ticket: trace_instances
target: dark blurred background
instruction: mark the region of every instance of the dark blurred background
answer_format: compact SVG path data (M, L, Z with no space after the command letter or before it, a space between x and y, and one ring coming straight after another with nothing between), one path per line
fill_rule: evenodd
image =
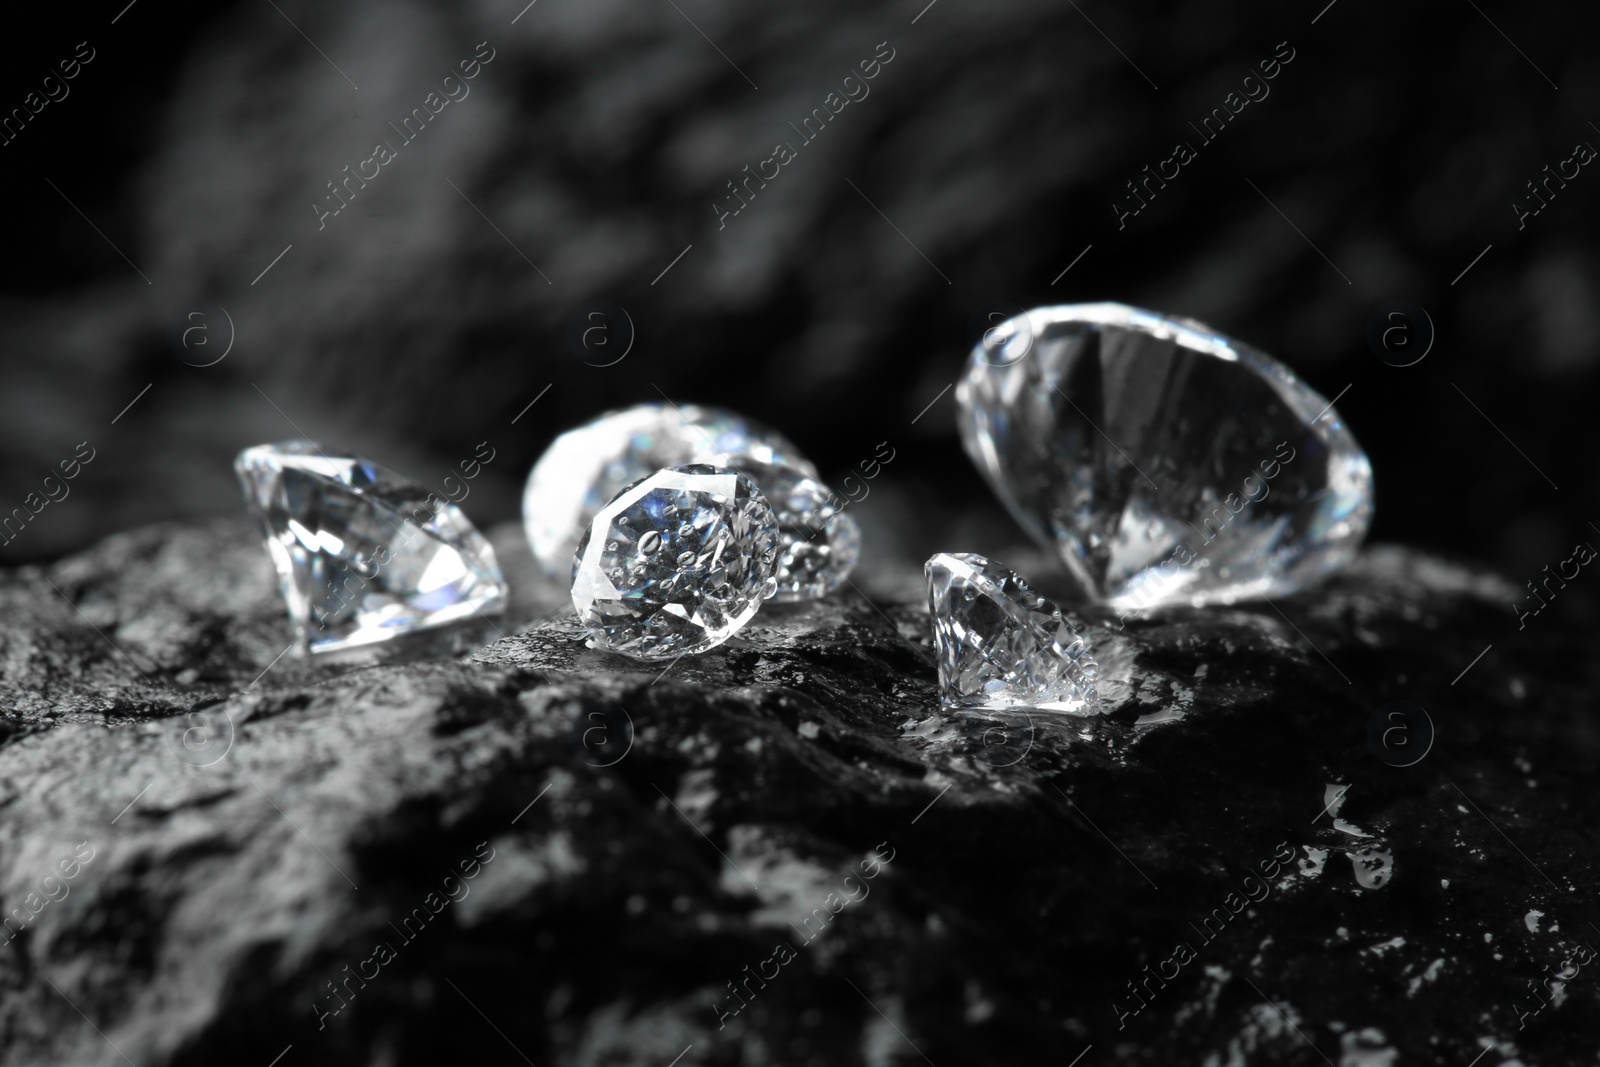
M1591 400L1600 366L1596 167L1584 166L1520 227L1513 202L1536 206L1524 185L1600 139L1600 8L1494 0L1143 3L1087 0L733 3L728 0L214 1L101 0L30 11L0 42L0 109L22 109L0 151L10 255L0 261L0 514L9 513L85 440L96 458L4 548L0 561L47 560L142 522L242 511L229 463L241 446L304 434L353 448L434 484L486 439L498 451L462 506L481 526L515 517L524 474L554 434L607 408L666 397L732 406L787 432L836 480L887 441L896 451L862 513L877 552L973 548L1006 521L959 450L950 393L979 314L992 307L1111 299L1196 317L1277 355L1331 399L1371 455L1379 485L1375 536L1484 559L1520 577L1567 553L1592 516ZM1262 60L1293 50L1263 99L1250 104L1123 228L1111 205L1225 99ZM1374 309L1398 298L1424 307L1438 335L1420 364L1387 366L1366 341ZM793 131L862 61L894 56L812 144ZM493 57L409 145L394 129L474 53ZM720 230L715 205L783 141L797 157ZM316 204L384 140L397 155L320 230ZM69 81L44 81L66 61L92 54Z

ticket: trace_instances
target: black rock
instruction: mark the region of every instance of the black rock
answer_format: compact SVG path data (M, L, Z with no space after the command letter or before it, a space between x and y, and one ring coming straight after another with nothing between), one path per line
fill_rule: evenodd
M1095 627L1107 713L1101 717L941 712L919 574L908 566L818 605L766 608L734 642L664 670L587 649L555 590L535 588L511 528L495 534L524 598L493 643L464 658L357 664L277 658L290 639L263 552L241 522L135 530L48 569L25 568L0 578L5 744L0 750L0 902L10 917L0 955L0 1063L641 1064L1063 1064L1077 1062L1368 1064L1485 1062L1576 1063L1600 1045L1594 883L1594 635L1557 624L1510 633L1502 581L1410 550L1377 547L1325 588L1278 604ZM1370 709L1403 697L1427 706L1438 735L1420 763L1391 767L1368 742Z

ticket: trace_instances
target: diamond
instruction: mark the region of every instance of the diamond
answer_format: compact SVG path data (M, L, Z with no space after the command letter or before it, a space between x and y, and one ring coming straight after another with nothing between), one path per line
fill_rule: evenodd
M727 468L698 464L662 469L629 486L598 511L579 544L573 564L572 602L591 637L588 644L640 659L657 660L705 651L722 643L744 625L776 588L777 522L772 509L749 476Z
M552 578L566 577L577 545L594 516L625 487L662 468L707 463L736 468L744 460L783 466L814 478L818 472L790 441L764 426L722 409L650 402L603 415L556 438L537 462L527 480L522 503L524 527L534 556Z
M385 641L405 633L504 611L508 590L489 543L455 506L402 475L363 458L305 439L246 448L234 462L249 508L261 524L300 645L314 652L327 652Z
M957 391L959 426L966 451L1016 519L1037 540L1058 554L1089 597L1126 611L1179 603L1198 605L1289 593L1317 582L1353 559L1374 514L1371 463L1330 403L1272 357L1200 324L1112 303L1035 308L994 328L974 351Z
M775 575L777 582L776 603L822 598L840 587L854 568L860 553L860 529L854 518L842 511L846 503L813 476L789 467L746 459L735 463L737 469L752 479L773 508L778 526L778 551Z
M947 706L997 709L1021 707L1063 711L1094 710L1098 667L1073 623L1053 604L1033 591L1017 574L977 554L940 554L931 557L925 565L936 646L942 702Z

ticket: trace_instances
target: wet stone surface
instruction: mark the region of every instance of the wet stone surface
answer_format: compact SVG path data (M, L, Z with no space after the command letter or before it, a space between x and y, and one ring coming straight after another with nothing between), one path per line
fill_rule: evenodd
M0 906L12 917L0 957L0 1063L213 1064L372 1063L670 1064L793 1064L1036 1064L1097 1063L1472 1063L1580 1063L1600 1049L1600 960L1585 966L1596 930L1594 629L1564 622L1516 633L1507 583L1421 554L1379 547L1318 592L1248 609L1197 611L1095 632L1105 717L959 715L940 711L919 566L856 576L854 589L812 605L768 605L733 642L664 670L586 648L559 590L538 589L515 527L492 532L517 594L490 643L463 657L362 664L274 658L291 642L265 555L243 521L135 530L61 563L0 576ZM1367 744L1370 710L1400 698L1427 708L1438 737L1415 766L1391 767ZM996 553L1054 597L1037 559Z

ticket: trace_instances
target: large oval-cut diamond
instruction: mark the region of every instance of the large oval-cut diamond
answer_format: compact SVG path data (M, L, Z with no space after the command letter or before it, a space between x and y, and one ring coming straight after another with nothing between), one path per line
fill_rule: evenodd
M577 544L597 512L624 488L661 468L701 463L738 468L743 460L779 465L816 479L817 471L792 443L773 430L725 410L697 406L650 403L608 413L557 437L537 462L529 476L523 498L523 522L532 552L551 578L567 578Z
M993 328L975 349L956 393L963 446L1001 499L1030 534L1058 553L1090 598L1129 611L1176 603L1196 605L1287 594L1317 581L1351 561L1369 527L1373 509L1371 464L1330 403L1275 359L1199 324L1114 303L1037 308Z
M708 465L691 465L661 470L626 488L595 515L579 546L573 564L572 600L580 619L591 634L590 644L641 659L658 660L707 650L730 638L776 590L777 522L772 509L749 477L736 471Z

